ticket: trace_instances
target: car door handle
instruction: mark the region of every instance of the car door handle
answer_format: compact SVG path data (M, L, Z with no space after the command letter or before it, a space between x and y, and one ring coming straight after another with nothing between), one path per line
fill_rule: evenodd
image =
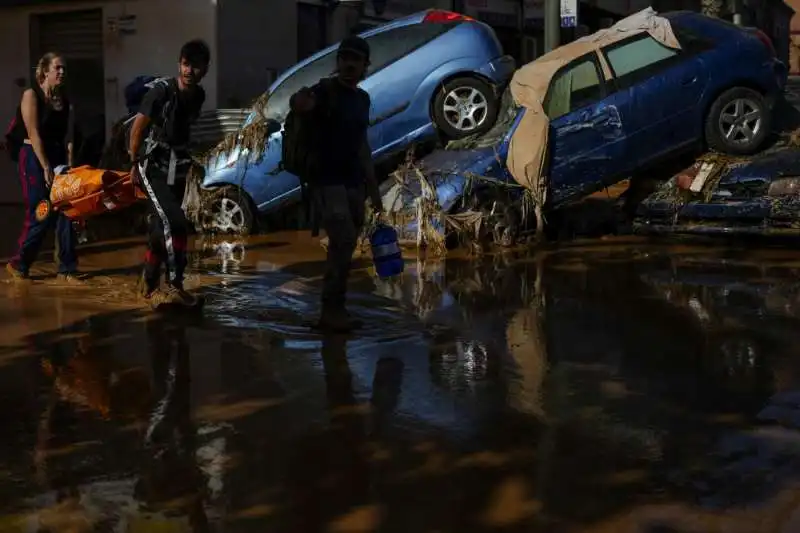
M687 86L692 84L696 82L697 81L697 77L696 75L694 76L685 78L681 81L681 85L683 86Z

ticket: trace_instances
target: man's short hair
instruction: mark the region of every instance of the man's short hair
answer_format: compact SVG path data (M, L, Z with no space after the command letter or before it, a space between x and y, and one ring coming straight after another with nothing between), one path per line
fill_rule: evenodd
M202 39L195 39L184 44L181 49L179 60L185 60L190 64L194 66L207 66L210 62L210 50L208 45Z

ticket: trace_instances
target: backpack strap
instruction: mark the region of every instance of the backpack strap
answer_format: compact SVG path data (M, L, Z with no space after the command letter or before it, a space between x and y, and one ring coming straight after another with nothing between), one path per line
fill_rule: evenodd
M320 94L322 97L322 103L324 110L325 117L330 119L332 112L336 107L338 103L338 92L334 84L338 82L333 78L322 78L318 85L320 89Z

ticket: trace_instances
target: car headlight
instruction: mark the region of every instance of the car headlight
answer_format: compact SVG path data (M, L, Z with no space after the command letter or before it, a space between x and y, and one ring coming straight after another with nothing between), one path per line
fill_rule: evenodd
M800 195L800 177L788 177L774 180L770 183L768 190L768 196L785 196Z

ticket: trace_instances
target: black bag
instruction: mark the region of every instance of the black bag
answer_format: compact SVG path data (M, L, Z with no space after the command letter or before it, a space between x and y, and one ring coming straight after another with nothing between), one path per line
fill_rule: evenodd
M148 155L149 146L155 142L162 142L169 135L175 107L177 106L178 90L177 83L174 78L158 78L145 85L151 90L158 85L162 85L166 87L168 97L166 102L161 111L161 116L155 120L151 121L143 135L144 142L141 145L138 157L143 157ZM124 129L126 152L129 145L130 147L130 136L133 124L136 114L132 114L121 124Z
M19 109L10 122L5 133L6 147L10 158L14 163L18 163L19 159L19 153L24 143L25 136L26 134L24 124L20 119Z
M335 105L335 91L329 85L334 81L326 79L320 82L317 94L317 107L311 113L296 113L290 110L285 121L282 137L282 158L281 167L299 178L304 187L313 182L318 177L322 164L317 148L320 142L319 135L325 131L319 123L320 119L328 118Z

